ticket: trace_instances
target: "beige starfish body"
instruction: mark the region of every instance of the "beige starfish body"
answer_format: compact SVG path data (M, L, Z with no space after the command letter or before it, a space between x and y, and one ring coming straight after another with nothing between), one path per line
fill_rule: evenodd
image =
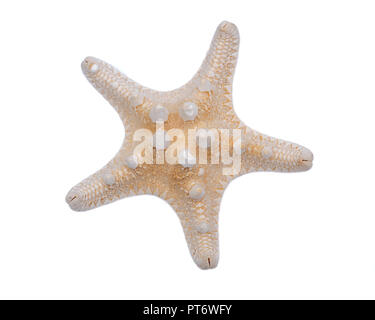
M238 56L239 42L239 34L235 24L223 21L218 27L213 39L208 53L201 67L192 80L180 88L167 92L159 92L139 85L108 64L96 58L88 57L82 62L82 70L89 81L115 108L124 124L126 132L122 147L113 159L103 168L72 188L66 197L67 202L73 210L80 211L89 210L125 197L143 194L155 195L165 200L173 207L181 221L191 255L198 266L203 269L213 268L217 266L219 257L218 232L218 213L223 192L230 181L240 175L255 171L274 171L291 172L308 170L312 165L313 156L309 150L299 145L264 135L245 126L235 114L232 104L232 81ZM139 141L134 140L134 133L140 129L148 129L157 136L156 123L163 123L164 129L160 136L165 137L167 133L176 128L180 129L188 136L188 129L202 129L201 134L206 135L205 129L216 128L233 130L238 128L242 135L238 146L241 163L240 170L233 174L222 174L227 165L220 162L203 164L197 162L195 156L190 157L195 161L189 162L190 154L188 150L179 155L177 164L161 163L141 163L135 151ZM213 140L202 142L198 141L196 148L197 154L202 151L212 157ZM152 156L155 161L158 153L163 152L169 142L165 141L165 145L155 145ZM230 152L234 152L236 141L232 136Z

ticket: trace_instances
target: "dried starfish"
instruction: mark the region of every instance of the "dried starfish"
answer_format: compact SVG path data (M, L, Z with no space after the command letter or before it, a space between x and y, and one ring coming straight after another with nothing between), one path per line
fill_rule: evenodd
M213 268L217 266L219 257L218 232L218 213L223 192L231 180L243 174L255 171L273 171L292 172L309 170L312 165L313 155L309 150L299 145L264 135L251 129L242 123L235 113L232 104L232 82L239 51L239 34L235 24L223 21L218 27L205 60L197 73L186 85L168 92L159 92L139 85L108 64L96 58L88 57L82 63L82 70L89 81L111 104L119 114L126 129L123 145L114 158L103 168L72 188L65 199L73 210L80 211L89 210L125 197L143 194L155 195L167 201L176 212L181 221L191 255L198 266L203 269ZM201 164L186 150L179 154L177 164L140 163L140 154L134 152L139 141L134 141L133 136L138 129L148 129L160 137L165 144L155 143L153 152L163 152L169 142L166 138L169 129L180 128L186 134L188 129L210 128L239 129L242 135L238 146L241 164L240 171L230 175L222 174L226 164ZM197 140L196 151L207 150L209 158L214 141ZM164 123L164 132L156 133L155 123ZM208 135L203 131L203 137ZM235 151L233 146L230 151Z

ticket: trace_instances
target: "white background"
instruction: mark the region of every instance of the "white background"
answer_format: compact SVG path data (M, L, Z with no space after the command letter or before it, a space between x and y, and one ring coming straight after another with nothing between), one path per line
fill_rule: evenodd
M375 94L375 5L373 1L137 1L3 1L0 6L0 123L1 145L0 260L0 298L106 298L123 299L238 298L243 299L284 298L375 298L374 136ZM121 145L124 131L116 112L90 85L81 72L80 65L85 56L92 55L109 62L143 85L162 90L176 88L189 80L201 64L217 25L223 20L234 22L240 30L241 45L234 85L234 107L241 119L251 127L264 133L299 143L313 150L315 158L312 171L294 174L255 173L236 179L225 192L221 208L220 221L221 258L218 268L208 271L199 270L192 261L177 217L166 203L154 197L145 196L126 199L88 212L79 213L71 211L65 201L65 195L71 187L109 161Z

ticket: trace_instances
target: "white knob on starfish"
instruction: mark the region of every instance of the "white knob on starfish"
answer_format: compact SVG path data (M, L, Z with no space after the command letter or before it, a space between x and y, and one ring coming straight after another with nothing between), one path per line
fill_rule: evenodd
M205 190L204 187L199 184L195 184L190 190L189 192L189 196L191 199L198 200L202 199L205 194Z
M196 104L192 102L185 102L179 109L179 113L181 117L184 121L190 121L195 119L198 113L198 108Z
M270 159L273 153L272 147L268 146L265 146L262 151L262 155L264 159Z
M82 63L81 66L83 71L93 75L99 71L99 65L97 59L91 57L87 57Z
M90 73L95 73L99 70L99 66L96 64L94 63L90 65L88 69Z
M128 156L125 160L125 162L126 166L132 169L133 169L137 168L138 164L138 160L136 156L134 155L130 155L132 156Z
M169 114L168 109L161 105L155 105L151 110L149 114L151 119L154 123L158 121L162 122L167 121L168 117Z
M207 92L211 91L212 87L210 81L205 79L201 80L198 84L198 90L202 92Z
M116 181L114 176L110 173L107 173L103 175L103 180L106 185L113 185L115 182Z
M207 233L209 231L209 227L207 223L205 222L203 222L199 224L196 227L196 229L198 232L204 234L202 233Z
M186 168L187 167L191 168L192 167L196 164L196 158L186 149L181 151L180 152L178 155L178 163L184 167Z

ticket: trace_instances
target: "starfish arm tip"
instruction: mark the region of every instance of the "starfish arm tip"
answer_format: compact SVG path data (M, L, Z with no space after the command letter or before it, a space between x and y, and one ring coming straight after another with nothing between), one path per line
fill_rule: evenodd
M245 157L243 163L243 172L262 171L287 172L301 172L306 171L312 168L314 156L312 152L307 148L299 144L271 137L260 133L253 130L249 130L251 133L247 140Z
M218 30L231 34L237 34L238 36L239 32L237 26L233 23L225 20L221 22L218 27Z
M144 96L147 89L129 78L114 67L106 62L91 56L87 56L81 64L82 71L87 79L93 86L115 109L118 113L123 114L123 112L130 113L135 110L134 108L144 103Z
M73 187L68 193L65 198L66 203L67 203L72 210L75 211L79 212L80 211L84 211L85 209L83 202L83 196L81 192L75 187Z
M217 251L206 252L202 251L201 253L199 249L198 250L193 256L192 256L195 263L200 269L204 270L213 269L217 267L218 266L219 258L219 252Z

